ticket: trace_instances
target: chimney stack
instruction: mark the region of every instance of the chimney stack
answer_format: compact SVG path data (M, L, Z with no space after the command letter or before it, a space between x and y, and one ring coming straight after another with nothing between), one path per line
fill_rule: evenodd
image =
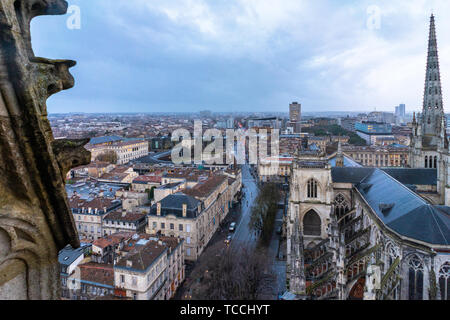
M187 204L183 204L182 209L182 213L184 218L188 217L187 216Z
M157 215L160 216L161 214L161 204L159 201L157 204Z

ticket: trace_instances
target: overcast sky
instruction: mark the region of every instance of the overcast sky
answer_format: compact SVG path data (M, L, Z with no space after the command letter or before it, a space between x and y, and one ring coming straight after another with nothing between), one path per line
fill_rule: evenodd
M48 102L49 112L127 112L196 111L207 109L215 111L287 111L290 102L297 101L302 104L305 111L366 111L381 110L392 111L397 104L406 103L408 112L421 110L424 85L429 17L433 10L436 17L445 106L448 113L450 108L447 104L450 90L450 0L375 0L369 1L353 0L73 0L69 0L70 5L78 5L81 10L81 29L69 29L66 24L70 15L58 17L38 17L32 21L33 46L36 55L51 58L67 58L77 60L78 65L71 70L76 79L76 88L54 95ZM379 7L380 19L376 19Z

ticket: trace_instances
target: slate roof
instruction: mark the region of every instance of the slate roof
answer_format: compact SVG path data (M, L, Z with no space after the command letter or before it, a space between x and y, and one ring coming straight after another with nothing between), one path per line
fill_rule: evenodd
M418 169L396 168L394 169L381 169L385 172L400 182L407 185L430 185L437 186L437 169Z
M437 169L421 169L397 168L395 169L379 169L405 185L428 185L437 186ZM376 168L360 167L334 167L331 169L333 182L344 183L351 183L355 184L360 182L367 176L377 169Z
M186 195L182 193L176 193L166 197L160 201L161 205L161 216L165 216L171 214L172 214L178 217L182 217L182 209L183 203L187 205L187 218L196 218L198 214L198 207L202 202L193 197ZM156 216L157 214L157 204L154 204L151 208L149 215Z
M403 236L436 245L450 245L450 208L430 205L423 199L399 182L383 171L378 169L373 169L371 173L362 180L356 187L366 201L384 224L391 229ZM383 210L383 205L386 205L392 209Z
M68 266L72 264L75 261L82 255L84 254L83 249L82 247L75 249L74 249L69 245L63 249L59 252L58 256L58 260L61 265L65 265Z
M363 179L374 171L374 168L356 167L332 167L331 172L333 182L342 183L350 183L355 184L360 183Z
M90 144L92 145L101 144L113 142L119 141L123 141L124 139L124 138L117 136L104 136L102 137L96 137L91 139L89 143Z

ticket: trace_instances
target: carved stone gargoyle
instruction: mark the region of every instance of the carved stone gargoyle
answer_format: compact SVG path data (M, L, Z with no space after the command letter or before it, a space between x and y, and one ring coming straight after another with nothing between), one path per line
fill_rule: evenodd
M79 242L73 219L69 209L64 183L66 173L74 166L90 163L90 153L83 148L86 141L54 140L50 125L47 118L46 101L52 94L73 87L75 81L68 71L76 62L68 60L51 60L35 57L31 46L30 25L31 18L41 15L66 14L68 7L67 1L62 0L0 0L0 299L58 299L60 291L58 251L69 244L76 248Z

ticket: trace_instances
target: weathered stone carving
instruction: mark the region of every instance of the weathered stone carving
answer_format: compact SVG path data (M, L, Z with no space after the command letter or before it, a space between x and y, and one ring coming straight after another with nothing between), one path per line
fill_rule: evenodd
M72 60L51 60L35 57L31 46L30 25L31 18L41 15L66 14L68 3L63 0L0 0L0 299L59 299L59 266L57 258L59 250L68 244L78 248L79 243L72 216L69 210L64 184L64 177L71 167L90 163L90 153L82 148L87 141L55 141L47 118L46 103L48 97L62 90L72 88L75 82L68 69L76 64Z

